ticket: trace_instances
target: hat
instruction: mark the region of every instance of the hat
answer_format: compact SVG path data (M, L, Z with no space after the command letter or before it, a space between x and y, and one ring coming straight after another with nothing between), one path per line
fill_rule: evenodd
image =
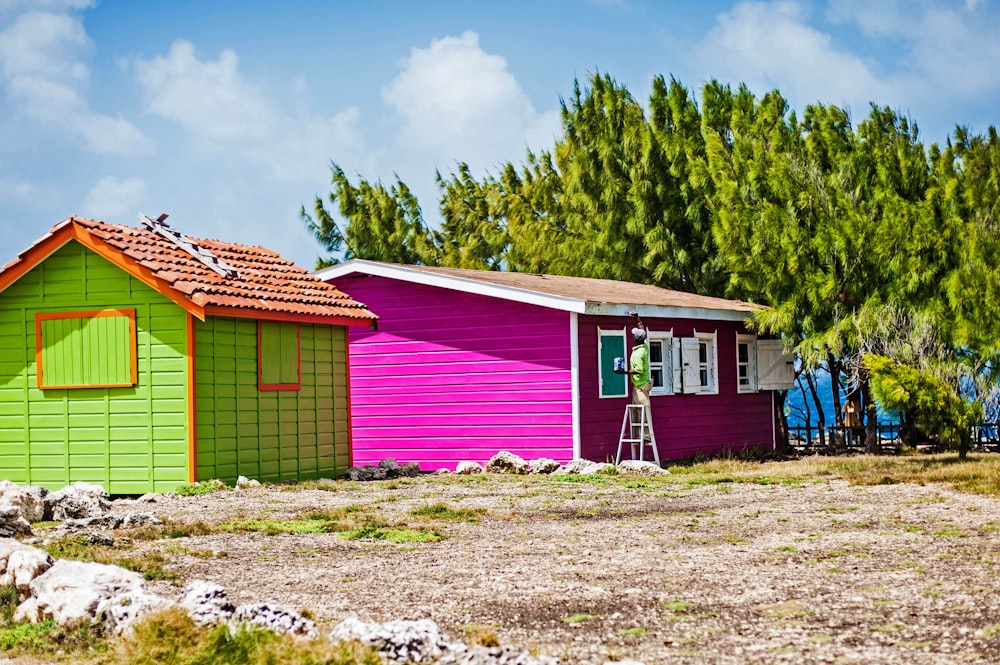
M637 342L645 341L646 337L646 333L643 329L639 328L632 328L631 332L634 339Z

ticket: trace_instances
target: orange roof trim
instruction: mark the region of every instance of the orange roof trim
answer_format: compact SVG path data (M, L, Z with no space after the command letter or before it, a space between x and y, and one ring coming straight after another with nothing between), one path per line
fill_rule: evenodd
M77 241L170 299L201 321L210 315L350 325L373 325L377 316L338 289L270 250L259 246L249 246L208 239L196 239L197 243L237 270L239 277L223 277L166 238L153 231L77 217L72 217L56 225L44 236L0 269L0 293L68 242Z

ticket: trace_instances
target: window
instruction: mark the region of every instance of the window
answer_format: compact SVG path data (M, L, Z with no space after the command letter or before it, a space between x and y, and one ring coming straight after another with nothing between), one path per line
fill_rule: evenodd
M130 387L137 383L137 362L135 309L40 313L35 315L37 386L42 389Z
M614 373L615 358L623 358L627 365L626 336L625 329L603 330L598 328L598 350L599 396L603 398L628 396L627 375Z
M298 324L281 322L258 321L258 386L260 390L297 390L301 388L300 360L300 337Z
M679 344L675 344L675 350L680 368L675 371L675 376L681 380L684 393L713 394L718 393L717 378L717 366L716 333L700 333L695 330L694 337L678 339Z
M653 384L650 395L668 395L674 393L674 382L672 344L672 331L665 333L650 331L648 341L651 377Z
M757 344L756 337L751 335L737 334L736 348L737 352L737 391L741 393L746 392L757 392Z

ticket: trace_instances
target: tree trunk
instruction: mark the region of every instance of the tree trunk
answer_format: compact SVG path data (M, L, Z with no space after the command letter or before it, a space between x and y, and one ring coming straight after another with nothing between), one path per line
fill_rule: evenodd
M775 434L775 453L783 456L789 454L789 434L787 420L784 410L784 404L787 397L787 391L776 391L773 403L775 421L777 424L777 430Z
M821 447L826 447L825 417L815 383L812 372L806 372L807 385L817 410L817 419L818 433ZM809 443L811 444L811 439Z
M827 355L828 368L831 380L831 388L833 403L834 417L837 428L843 427L843 415L841 411L840 390L840 370L841 366L839 360L828 350Z
M870 386L870 377L867 369L862 369L860 377L860 389L865 417L865 450L867 454L877 454L881 453L881 449L877 417L877 407L871 395Z

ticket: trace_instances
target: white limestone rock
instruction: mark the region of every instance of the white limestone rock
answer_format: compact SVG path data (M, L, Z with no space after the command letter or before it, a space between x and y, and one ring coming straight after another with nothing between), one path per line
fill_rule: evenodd
M530 468L526 460L515 454L505 451L500 451L489 460L486 466L486 473L527 474L530 472Z
M236 609L235 605L229 601L226 591L221 585L203 580L193 580L184 587L179 604L189 615L197 625L203 626L227 623L231 620Z
M560 463L550 458L539 458L530 461L529 465L532 473L539 474L550 474L558 471L561 467Z
M151 612L165 609L177 604L143 588L126 591L107 598L101 598L98 602L95 609L93 623L100 625L105 635L126 635L130 633L136 621Z
M656 463L647 461L631 460L625 460L618 464L617 468L620 473L632 475L648 476L669 475L670 471L661 467Z
M95 623L97 619L97 609L99 604L120 595L144 590L144 582L140 574L120 567L93 562L59 559L47 571L30 582L29 587L32 598L20 605L15 614L15 620L37 622L52 618L61 626L74 626L86 622Z
M262 602L242 605L237 607L230 621L230 625L235 628L242 624L265 629L280 635L287 633L297 637L314 638L319 635L314 622L274 602Z
M460 461L456 466L455 473L461 475L474 475L484 473L484 469L482 465L474 461Z
M17 507L21 516L30 523L46 520L45 498L49 491L41 487L22 487L8 480L0 480L0 505L9 505Z
M595 473L598 467L598 463L583 459L578 458L570 461L559 469L555 471L553 475L575 474L584 475Z
M54 561L50 555L42 550L26 545L11 539L2 539L0 543L0 586L15 586L21 594L22 599L27 598L30 592L30 583L37 577L45 572L53 565Z
M77 519L102 516L112 508L106 491L99 485L78 482L45 496L46 506L55 520Z
M27 520L22 516L19 508L11 505L0 505L0 537L9 538L18 535L31 535L31 527Z

